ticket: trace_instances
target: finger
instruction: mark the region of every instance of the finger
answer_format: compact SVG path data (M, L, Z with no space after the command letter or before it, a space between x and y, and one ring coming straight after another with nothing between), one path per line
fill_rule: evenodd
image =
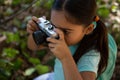
M55 44L51 43L49 43L48 46L50 48L54 48L55 46Z
M38 22L40 20L36 17L34 16L33 15L32 20Z
M55 43L54 44L58 43L58 40L50 37L46 39L48 40L47 41L51 43Z
M33 33L35 31L33 27L32 29L31 27L28 23L27 26L27 32L29 33Z
M27 29L29 30L36 31L36 29L29 24L27 24Z
M61 30L56 28L55 31L58 33L59 37L60 40L64 40L64 34Z
M37 25L33 20L29 20L28 23L31 27L31 28L35 28L33 29L38 30L38 26Z

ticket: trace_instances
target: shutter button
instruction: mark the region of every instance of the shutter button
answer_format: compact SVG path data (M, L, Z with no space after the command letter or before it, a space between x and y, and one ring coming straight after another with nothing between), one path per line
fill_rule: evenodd
M48 28L49 30L53 30L55 28L53 26L49 26Z

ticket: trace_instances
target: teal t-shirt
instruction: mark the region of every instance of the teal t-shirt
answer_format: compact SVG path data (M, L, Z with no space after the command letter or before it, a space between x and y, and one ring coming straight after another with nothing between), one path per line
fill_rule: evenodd
M86 71L91 71L96 73L97 76L98 65L100 60L100 55L98 51L96 50L91 50L85 54L81 57L77 63L77 67L79 72ZM114 40L111 35L108 34L109 48L109 56L108 65L104 73L98 77L98 80L110 80L110 79L112 76L114 70L116 58L117 53L117 49L116 44ZM55 60L54 73L54 80L65 80L64 78L64 74L61 62L57 59ZM69 47L71 51L71 55L74 55L75 50L77 49L78 45L73 45L75 46L71 46Z

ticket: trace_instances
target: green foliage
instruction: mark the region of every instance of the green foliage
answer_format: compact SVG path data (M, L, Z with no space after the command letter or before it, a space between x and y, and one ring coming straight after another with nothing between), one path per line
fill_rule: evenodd
M0 69L0 76L1 74L0 78L1 80L1 76L3 79L4 77L9 78L7 77L11 76L10 70L11 71L13 65L9 60L1 59L0 60L0 64L1 62Z
M40 64L40 60L38 58L34 58L30 57L29 59L29 63L30 61L33 65L37 65Z
M12 0L12 5L16 6L20 4L21 4L21 0L14 0L13 2Z
M21 21L16 18L13 19L13 24L18 27L20 28L21 26Z
M3 0L0 0L0 5L5 3L4 2Z
M38 65L35 67L36 69L39 74L43 74L49 72L49 67L44 65Z
M45 56L46 52L45 50L39 51L36 52L36 57L32 57L30 53L26 52L27 46L27 38L25 34L26 34L26 31L18 30L20 31L14 32L3 32L3 36L4 34L7 38L6 39L6 43L12 46L10 47L6 47L2 50L2 54L0 56L4 59L0 59L0 71L1 69L0 74L1 75L0 78L1 79L7 80L14 72L14 71L18 71L23 68L23 64L26 65L24 62L26 58L27 63L30 63L31 65L25 68L25 71L22 71L25 73L22 75L18 75L20 76L15 78L16 80L19 79L17 80L21 79L25 79L27 77L32 75L33 73L42 74L48 72L49 70L50 72L49 67L42 65L40 60L38 56L37 58L37 54L39 56L41 56L41 58ZM39 70L39 66L37 65L41 65L40 68ZM20 51L21 50L23 51ZM25 58L22 58L23 57Z
M118 29L119 28L114 28L114 32L110 32L113 34L118 46L120 46L120 28Z
M12 8L8 7L10 8L7 8L5 12L3 12L5 16L9 16L9 15L13 14L13 12Z
M13 65L14 69L14 70L18 70L22 67L23 61L21 58L19 58L13 62L14 66Z
M112 12L116 12L118 10L118 6L112 5L111 8Z
M44 50L40 50L42 51L37 51L37 55L41 58L45 56L46 55L46 51Z
M26 70L25 71L24 75L26 76L30 76L34 71L35 73L35 68L29 68Z
M15 43L13 42L18 43L19 43L20 39L19 33L17 31L16 33L10 32L5 32L2 34L6 35L7 39L6 42L8 43L12 43L10 42Z
M50 9L52 4L54 0L47 0L47 1L44 6L48 9Z
M110 12L105 6L103 6L99 8L97 12L98 12L98 14L104 18L108 17Z
M53 63L54 58L49 60L45 63L44 58L47 52L46 50L36 51L32 51L27 48L27 38L28 36L26 31L26 27L28 20L30 20L33 15L39 17L44 15L48 17L46 18L49 18L50 11L52 4L54 0L36 0L36 2L30 6L29 5L35 0L0 0L0 8L1 6L0 13L0 22L0 33L1 31L0 38L2 35L6 36L6 40L0 42L0 65L0 80L30 80L39 75L39 74L43 74L50 71L50 67L53 67L54 63L54 61ZM119 17L120 5L120 0L97 0L98 8L99 8L97 12L97 13L102 19L104 21L108 24L110 28L109 31L114 37L119 47L120 45L120 27L117 26L117 27L114 25L120 25ZM17 14L15 13L20 12L22 13ZM27 10L24 8L29 7ZM25 9L25 11L21 11L24 9ZM45 65L41 64L43 63L47 65Z
M15 49L11 48L6 48L4 49L3 50L3 54L1 54L5 57L11 58L15 58L17 55L18 53L19 55L19 51Z
M0 66L4 66L7 64L12 65L14 65L8 60L0 59L0 61L1 65Z

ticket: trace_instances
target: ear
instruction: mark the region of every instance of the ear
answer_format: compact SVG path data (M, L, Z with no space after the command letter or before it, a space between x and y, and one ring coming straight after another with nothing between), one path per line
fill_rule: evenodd
M87 35L91 33L92 33L93 29L94 31L94 26L95 25L91 24L86 28L86 33L85 34Z

